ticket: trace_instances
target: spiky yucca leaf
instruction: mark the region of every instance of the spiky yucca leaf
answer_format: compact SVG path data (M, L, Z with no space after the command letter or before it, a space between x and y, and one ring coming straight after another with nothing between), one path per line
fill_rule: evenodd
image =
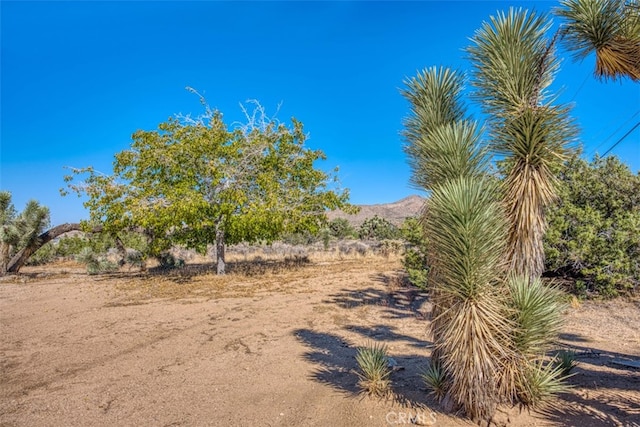
M477 123L469 121L460 121L441 125L433 129L429 134L414 142L415 151L412 158L421 165L419 174L415 174L417 180L427 188L433 188L451 179L462 177L480 177L486 174L489 163L487 150L479 144L480 132Z
M640 14L637 0L562 0L555 13L565 19L563 31L563 42L568 49L574 52L574 58L582 60L592 52L596 52L596 67L594 74L601 79L616 79L626 76L635 81L640 80Z
M543 354L558 335L562 324L562 310L567 306L562 300L562 293L558 288L545 285L538 277L532 280L525 276L511 276L508 281L510 293L509 298L510 304L513 311L513 319L515 326L513 339L517 350L524 355L534 356Z
M446 372L438 361L432 360L424 371L421 376L427 387L436 399L441 401L446 394L449 387L447 383L447 377Z
M434 262L441 278L436 285L439 291L461 299L472 299L488 290L492 289L500 271L504 248L505 226L499 201L497 185L488 179L479 179L471 177L452 180L434 189L429 202L429 214L426 220L426 229L434 254Z
M518 388L519 390L518 400L523 406L531 408L538 408L550 401L556 394L565 392L571 388L563 381L564 376L562 368L552 363L545 362L541 360L531 361L525 365L526 369Z
M514 274L538 277L544 271L544 257L543 238L546 228L544 209L554 200L556 193L556 181L554 173L567 155L576 132L575 126L569 117L567 108L552 106L543 106L532 108L527 107L519 114L504 122L502 126L494 130L494 141L492 145L497 152L508 156L511 162L511 166L503 183L506 214L509 219L508 256Z
M561 368L563 377L567 377L571 375L571 371L577 366L576 356L576 352L573 350L562 350L556 354L554 361L559 368Z

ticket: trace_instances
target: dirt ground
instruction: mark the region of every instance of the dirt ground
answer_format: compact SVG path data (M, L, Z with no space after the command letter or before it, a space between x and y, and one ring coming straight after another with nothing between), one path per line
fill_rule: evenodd
M194 264L169 275L129 271L90 277L75 263L25 268L20 276L0 280L0 426L374 426L407 425L465 426L473 424L445 413L427 393L419 376L430 355L428 319L430 304L426 295L402 283L399 260L365 256L352 259L314 260L310 263L232 264L232 273L220 278ZM636 301L574 304L566 313L566 326L557 347L577 350L579 363L571 380L572 392L562 395L546 410L530 414L514 408L502 410L496 421L516 426L640 426L640 369L614 364L615 360L640 360L640 304ZM385 343L401 369L392 374L394 398L374 399L358 394L355 355L358 347L373 342Z

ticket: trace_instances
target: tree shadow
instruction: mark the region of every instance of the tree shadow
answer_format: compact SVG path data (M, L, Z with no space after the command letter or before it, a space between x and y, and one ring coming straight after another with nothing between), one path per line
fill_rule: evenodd
M302 357L308 361L318 366L311 375L312 380L322 384L328 385L337 390L352 396L358 395L359 391L357 384L359 378L355 372L357 365L355 358L358 349L351 343L336 335L316 332L308 329L297 329L293 335L309 349Z
M563 341L576 342L589 342L589 340L585 337L581 335L570 333L561 333L558 335L558 339Z
M611 363L615 360L631 359L630 355L577 346L571 346L572 350L576 351L578 365L572 370L572 375L565 381L572 388L571 392L560 394L556 400L545 408L537 412L547 420L563 425L587 427L606 426L635 426L640 427L640 399L637 394L640 389L640 370Z
M428 348L432 346L432 341L422 340L409 335L397 333L393 327L386 325L376 325L368 327L353 325L346 325L345 329L355 332L363 336L373 340L386 341L406 341L410 346L418 348Z
M414 317L425 320L431 309L428 302L428 293L412 285L399 280L398 276L380 275L375 275L372 280L386 284L384 289L372 286L362 289L342 289L337 293L329 295L329 299L324 302L336 305L345 309L351 309L370 305L383 307L383 313L382 318L391 319L398 319Z
M98 280L107 280L115 278L148 277L161 277L179 284L183 284L191 282L195 278L207 275L217 275L216 267L214 263L188 263L183 265L170 268L155 266L142 271L137 270L133 271L120 270L115 272L102 273L96 276ZM304 269L312 264L307 256L294 256L281 259L271 260L258 259L245 261L231 261L226 264L226 275L236 275L246 277L257 277L268 274L277 274Z
M588 392L578 393L567 393L559 395L555 400L544 408L537 411L538 415L544 417L545 422L560 425L588 427L615 426L640 426L640 401L623 392L617 391L608 391L605 398L592 398Z
M359 348L341 337L328 333L322 333L307 329L294 330L294 334L309 350L302 356L308 361L318 366L311 375L311 379L321 384L327 385L340 392L353 397L360 395L361 391L358 385L358 381L356 355ZM421 372L427 366L428 360L426 356L411 354L388 354L397 364L392 375L392 398L397 402L415 407L423 407L427 404L433 407L438 404L427 395L424 384L421 379Z
M631 371L640 372L638 368L631 367L616 363L616 361L627 361L636 362L640 361L640 355L636 355L614 352L606 350L601 350L597 348L563 343L560 342L559 344L575 352L576 361L582 365L607 366L620 371ZM552 351L548 355L553 356L556 351Z

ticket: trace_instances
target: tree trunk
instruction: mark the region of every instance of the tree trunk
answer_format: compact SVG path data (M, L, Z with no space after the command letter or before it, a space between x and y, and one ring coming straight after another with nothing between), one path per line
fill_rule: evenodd
M6 275L8 263L9 262L10 246L9 244L4 242L0 242L0 276Z
M43 233L30 245L22 249L9 261L6 272L9 273L18 273L20 269L33 253L34 253L45 244L65 233L72 231L81 231L81 225L78 223L64 223L66 224L59 225L48 230Z
M216 226L216 250L217 272L218 275L224 275L226 266L225 261L225 252L224 231L218 226Z

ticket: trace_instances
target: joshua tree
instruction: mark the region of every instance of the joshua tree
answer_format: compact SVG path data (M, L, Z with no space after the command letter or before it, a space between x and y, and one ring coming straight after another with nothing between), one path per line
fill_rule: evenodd
M508 240L508 256L511 272L533 278L540 276L544 267L543 237L546 227L543 211L556 197L554 172L559 168L569 151L577 130L569 116L569 107L554 104L548 89L560 64L554 53L556 37L549 40L546 36L552 23L544 16L513 8L507 13L499 13L477 31L468 50L472 64L472 84L475 88L474 96L487 114L492 150L505 157L504 202L509 225Z
M461 408L471 418L489 420L500 403L518 403L532 407L561 388L560 371L542 361L548 344L558 331L560 316L557 292L535 278L541 272L543 220L542 209L553 197L553 169L574 132L565 108L551 106L543 95L557 66L552 57L553 42L548 43L544 36L548 27L545 20L523 11L511 10L508 15L499 15L477 33L470 51L474 61L476 96L488 114L489 144L482 143L480 125L465 118L461 97L464 80L461 75L446 69L432 68L405 82L407 87L402 93L409 100L411 112L405 123L406 152L413 171L412 182L431 193L423 222L429 244L429 287L433 304L432 332L434 341L432 360L433 373L424 376L436 380L437 395L451 408ZM489 149L507 155L508 171L502 182L490 174Z

